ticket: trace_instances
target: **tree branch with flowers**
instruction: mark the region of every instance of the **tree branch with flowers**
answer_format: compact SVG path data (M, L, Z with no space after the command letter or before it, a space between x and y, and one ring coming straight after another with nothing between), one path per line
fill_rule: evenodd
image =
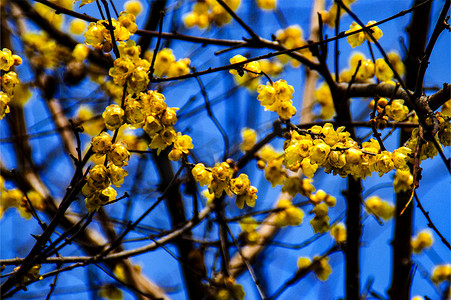
M1 298L29 297L56 299L75 290L67 285L73 281L82 297L113 299L245 299L322 298L328 290L327 298L366 299L369 295L381 299L447 299L450 294L451 264L446 260L450 250L449 214L443 215L449 205L449 186L429 193L429 185L448 183L450 174L451 108L449 79L437 73L436 55L444 55L443 39L449 38L449 0L434 4L429 0L418 0L381 13L374 5L352 0L316 1L307 4L272 0L219 0L127 2L99 0L42 0L0 2L2 19L0 63L1 75L0 109L1 135L0 220L2 224ZM384 243L386 252L379 255L385 266L374 262L377 241ZM380 20L367 20L365 9L371 9ZM28 225L17 240L19 226L23 221ZM401 39L399 46L388 43L385 39ZM386 278L383 287L375 278ZM449 56L442 60L449 66Z

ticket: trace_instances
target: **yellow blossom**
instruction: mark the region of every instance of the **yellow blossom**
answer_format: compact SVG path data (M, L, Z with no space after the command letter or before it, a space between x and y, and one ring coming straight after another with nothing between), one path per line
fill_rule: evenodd
M354 48L361 45L365 40L365 34L362 30L361 32L357 33L347 36L347 40L353 49ZM358 24L355 22L353 22L350 26L350 30L346 31L346 33L350 33L361 29L363 28Z
M297 226L301 224L303 220L304 213L301 208L296 207L292 204L291 200L282 198L278 201L277 208L282 210L275 212L274 224L279 227L292 226Z
M328 263L328 257L321 258L316 256L315 256L313 260L313 271L316 275L318 279L322 281L326 281L329 277L332 272L331 266Z
M127 160L128 162L130 158L130 154L126 147L121 143L115 143L117 144L113 144L111 150L108 154L108 159L112 161L112 163L119 167L128 165Z
M438 284L444 281L450 281L451 279L451 264L442 264L444 265L439 265L435 266L432 272L431 280L436 284Z
M394 183L393 182L394 189L396 193L409 191L411 190L411 186L413 183L413 175L411 174L409 169L405 170L398 169L396 173Z
M391 69L384 59L377 59L375 63L375 74L378 79L382 81L389 81L394 75L393 71Z
M338 244L345 242L347 238L346 231L346 229L343 223L339 223L339 224L332 226L330 230L330 234Z
M396 121L402 121L406 118L409 111L408 107L404 105L404 100L400 99L396 99L391 102L391 104L390 104L385 107L385 111L387 115L391 118Z
M212 180L212 177L211 172L207 171L202 163L198 163L191 171L193 176L196 181L198 181L201 186L209 185Z
M388 220L393 217L395 209L393 205L383 200L377 196L373 196L368 198L365 200L365 205L369 213L373 214L385 220Z
M124 111L119 105L113 104L108 106L107 106L105 110L102 115L103 119L104 119L105 125L109 130L115 130L119 128L123 123Z
M249 151L254 145L257 139L257 134L255 130L248 128L244 128L241 130L241 134L243 141L240 146L240 149L244 152Z
M124 3L124 7L125 11L132 14L136 16L142 11L142 5L140 1L135 0L131 0Z
M433 239L432 234L429 230L422 230L414 237L411 240L412 251L415 253L421 253L424 249L429 248L431 247L433 243Z
M87 24L85 21L78 19L72 19L69 26L69 32L76 35L80 35L85 31Z

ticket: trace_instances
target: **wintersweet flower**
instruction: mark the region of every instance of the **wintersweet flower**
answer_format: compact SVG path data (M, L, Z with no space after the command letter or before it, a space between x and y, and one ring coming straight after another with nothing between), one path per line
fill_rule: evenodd
M422 230L414 237L411 240L412 251L417 254L422 252L424 249L429 248L431 247L433 243L433 239L432 234L429 230Z
M212 177L211 172L207 171L202 163L198 163L194 168L193 166L192 172L191 170L193 176L196 181L198 181L201 186L209 185L211 182L213 178Z
M365 34L362 30L361 32L350 35L346 38L351 47L354 48L361 45L365 40ZM346 33L351 33L358 30L362 29L362 27L358 24L355 22L353 22L350 26L350 30L346 31Z
M329 277L332 272L331 266L328 263L329 258L325 257L321 258L317 256L315 256L313 260L313 271L316 275L319 280L324 281L328 280Z
M123 109L118 105L114 104L107 106L105 110L102 115L103 118L106 126L108 130L115 130L119 128L124 122L123 118L125 113Z
M384 59L380 58L381 59L377 59L375 63L375 74L378 79L382 81L389 81L394 75L393 71L391 69Z
M297 226L301 224L303 220L304 212L299 208L294 206L290 200L286 199L280 199L276 207L283 210L278 211L275 213L274 224L279 227L292 226Z
M347 238L346 229L343 223L339 223L339 224L332 226L330 230L330 235L333 237L337 244L339 244L345 242Z

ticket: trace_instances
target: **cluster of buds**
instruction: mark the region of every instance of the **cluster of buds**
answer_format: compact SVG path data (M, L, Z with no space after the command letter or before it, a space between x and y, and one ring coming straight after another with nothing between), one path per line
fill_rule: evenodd
M329 207L334 207L336 203L336 198L326 193L322 190L318 190L315 194L311 195L309 199L314 206L312 213L315 215L310 222L311 225L315 233L323 233L329 231L329 222L330 218L328 214Z
M85 204L88 211L91 212L98 209L109 202L114 201L117 195L116 190L111 185L118 187L120 187L124 181L124 177L128 175L128 172L121 167L128 165L127 161L130 159L130 154L124 144L120 143L113 144L110 136L105 131L99 135L92 138L91 143L92 149L95 154L95 156L100 157L106 156L107 165L96 165L90 169L87 181L82 190L82 193L85 197Z
M255 207L255 201L257 198L257 188L251 185L247 175L245 174L241 174L237 177L233 179L233 170L227 162L222 162L208 171L202 163L198 163L192 170L192 174L194 178L201 186L208 185L208 190L216 199L222 196L224 192L229 195L236 195L235 203L241 210L245 204L251 207Z
M296 108L293 106L292 101L294 90L293 86L287 84L285 80L282 79L272 83L268 83L265 85L259 85L257 89L259 94L257 98L260 102L261 105L265 107L265 110L269 110L277 113L281 119L289 120L296 112Z
M14 71L10 71L10 68L15 65L19 65L22 63L22 59L17 55L13 54L9 49L3 48L0 52L0 70L7 72L0 77L1 90L0 93L0 121L5 115L5 114L10 112L8 104L11 100L14 95L15 86L19 83L19 80L16 73Z
M137 30L137 26L135 22L136 16L133 14L125 12L121 12L121 13L118 19L119 20L111 19L114 35L115 41L112 41L110 27L108 20L100 20L94 23L95 22L90 23L87 30L84 35L85 39L85 44L92 46L96 49L100 49L106 52L110 52L113 48L113 42L118 41L124 41L128 40L130 36L134 34Z
M133 40L129 40L126 42L119 42L118 49L121 56L114 61L114 67L110 68L109 74L113 79L114 83L120 86L126 84L132 93L138 93L146 89L149 82L148 76L150 65L149 61L140 58L141 51L140 46L137 46Z
M351 138L349 133L345 131L344 127L339 127L335 131L332 124L326 123L323 127L315 125L310 129L308 134L302 135L295 131L291 132L291 138L285 142L284 147L285 152L284 161L284 166L292 171L296 171L301 168L305 176L312 178L314 174L319 167L324 167L326 173L331 173L338 174L344 178L348 175L352 175L357 178L365 178L375 172L379 172L379 177L395 168L398 170L408 170L407 163L410 159L411 149L406 147L402 147L392 152L386 151L381 151L379 143L373 139L368 142L364 142L361 147Z

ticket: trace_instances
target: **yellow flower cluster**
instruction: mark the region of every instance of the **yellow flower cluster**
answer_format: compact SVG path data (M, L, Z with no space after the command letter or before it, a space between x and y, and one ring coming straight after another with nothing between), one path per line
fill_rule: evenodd
M316 118L325 119L323 120L331 119L335 114L335 110L333 101L331 93L328 85L324 82L319 86L319 88L314 91L314 96L315 102L319 104L321 108L321 110L320 115Z
M113 82L121 87L126 83L131 93L138 93L146 89L149 82L148 71L149 73L150 63L145 59L141 59L139 56L141 52L140 46L137 46L133 40L129 40L126 42L119 42L118 48L121 56L114 61L114 67L110 68L109 75L113 78Z
M406 192L412 189L413 180L413 176L408 168L404 170L397 170L393 184L394 189L396 193L402 192Z
M409 111L408 107L404 105L404 100L400 99L395 99L389 104L385 106L385 112L387 116L396 121L401 121L405 120Z
M288 49L292 49L301 47L307 45L307 43L303 37L303 31L299 25L293 25L283 29L281 29L276 32L276 40L283 46ZM281 55L283 56L278 56L280 60L284 63L291 61L292 67L299 67L300 65L299 61L292 59L287 55ZM313 57L309 49L307 48L295 52L297 52L309 59L312 59Z
M283 70L283 65L277 60L270 60L264 59L259 61L258 60L259 68L259 72L264 73L269 76L278 76ZM237 84L240 85L246 86L247 89L252 92L256 92L255 91L260 83L261 76L255 77L248 72L244 72L243 74L238 74L234 76L234 79Z
M359 52L355 52L351 57L349 62L350 68L345 70L341 73L339 78L341 82L347 82L351 81L352 76L355 74L357 67L360 61L360 66L357 73L355 77L355 82L365 82L370 79L374 77L375 73L375 65L371 59L366 59L365 55Z
M160 77L166 76L171 77L175 77L185 75L191 72L189 67L191 62L189 58L185 58L176 60L171 48L164 48L158 52L155 60L154 71L155 76ZM153 52L146 51L144 56L149 62L152 61L153 56Z
M312 212L315 216L310 222L311 225L315 233L323 233L329 231L329 221L330 219L328 215L328 211L329 207L334 207L336 203L336 198L326 193L322 190L318 190L316 194L311 195L309 199L314 205Z
M250 207L255 207L255 201L257 197L256 192L257 194L257 189L253 186L251 186L247 175L243 173L236 178L230 179L230 189L232 193L236 195L235 202L238 208L242 209L244 207L244 203ZM214 178L214 172L213 175Z
M328 11L324 10L320 12L323 23L327 24L329 27L334 28L335 26L335 18L336 20L338 10L337 9L337 4L334 2L332 6L331 6ZM343 3L344 4L348 7L356 0L344 0ZM342 9L340 11L340 16L344 14L346 10Z
M7 48L3 48L0 52L0 69L4 71L9 71L10 69L13 65L17 66L21 64L22 60L20 56L11 53L13 52Z
M265 110L269 110L277 113L281 119L289 120L296 112L296 108L292 104L292 95L294 92L293 86L287 84L285 80L282 79L270 84L269 82L265 85L259 85L257 90L259 94L257 98L260 102L261 105L265 107Z
M244 71L252 78L257 77L261 72L260 66L258 61L252 61L241 66L235 70L235 69L230 70L229 72L234 75L240 75L240 76L244 75ZM233 64L242 62L247 60L248 59L241 55L236 55L230 59L230 64Z
M316 125L309 129L310 134L302 135L295 131L291 132L291 139L284 142L284 149L285 153L283 163L285 167L295 172L301 169L305 176L312 178L314 174L319 167L324 167L326 173L331 173L338 174L344 178L348 175L352 175L357 178L364 178L371 176L372 172L379 172L379 177L395 168L398 170L406 170L409 159L409 154L413 151L406 147L402 147L392 152L385 151L381 151L378 142L372 138L369 142L364 142L361 147L351 138L349 133L345 131L345 127L340 127L334 130L332 123L327 123L322 127Z
M394 206L386 201L382 200L380 197L376 196L371 196L365 200L365 206L369 213L381 218L385 220L388 220L392 218L394 214L395 210Z
M10 71L11 67L21 65L22 61L21 57L12 53L9 49L3 48L0 52L0 70L7 72L3 74L0 77L1 90L0 93L0 120L4 118L5 114L11 112L8 103L13 99L14 95L15 86L20 83L16 73L14 71Z
M301 270L309 268L312 264L313 266L312 270L320 281L326 281L329 277L332 272L331 266L329 265L328 261L328 257L321 258L321 257L316 256L313 258L313 262L311 262L310 258L306 257L300 257L298 260L297 265L299 270Z
M274 225L279 227L292 226L297 226L301 224L303 220L304 213L302 209L293 205L291 201L292 200L281 198L277 205L277 209L281 209L275 213L274 221Z
M444 281L451 281L451 264L442 264L444 265L439 265L435 266L432 272L431 280L436 284L438 284Z
M113 42L118 41L124 41L128 40L130 36L134 34L137 30L137 26L135 23L135 15L122 11L118 19L119 20L111 19L114 30L114 35L115 41L112 41L108 20L100 20L95 23L93 22L90 23L87 30L84 34L85 40L85 44L92 46L96 49L100 49L106 52L110 52L113 48Z
M72 57L70 49L61 45L56 43L56 41L52 39L43 31L37 33L30 32L24 35L23 39L25 46L25 53L29 60L30 64L37 68L48 68L52 69L60 66L60 63L65 64L70 61Z
M394 84L392 80L394 73L385 60L381 58L376 60L374 63L371 59L367 59L364 54L358 52L352 53L349 63L350 67L346 69L341 72L339 78L340 82L350 82L353 76L356 72L358 64L360 61L360 66L355 77L355 82L367 82L375 76L380 81ZM404 74L405 67L399 55L395 52L391 52L387 54L390 63L396 72L401 75Z
M19 212L22 217L28 220L32 217L32 209L28 201L29 199L34 209L39 210L45 210L45 204L42 195L35 191L28 191L26 197L21 190L15 188L9 190L4 187L4 181L3 177L0 177L0 219L6 210L10 208L16 208Z
M200 28L205 28L213 24L217 26L221 26L230 22L231 18L230 14L215 0L198 0L193 6L191 11L183 16L185 26L189 28L196 26ZM233 11L237 10L240 4L240 0L224 0L228 7L232 9Z
M192 170L192 174L194 178L201 186L208 185L208 192L218 198L222 196L223 192L230 195L232 194L236 195L235 202L238 208L242 209L245 203L251 207L255 207L255 199L257 199L257 188L251 185L247 175L245 174L240 174L237 178L232 178L233 174L233 170L227 162L222 162L211 169L211 171L206 169L202 163L198 163Z
M346 229L343 223L339 223L339 224L332 226L330 230L330 235L333 237L337 244L339 244L345 242L347 239L347 234Z
M108 133L104 132L92 138L91 142L92 150L95 154L96 157L102 157L106 155L106 158L109 163L106 167L101 164L96 165L90 169L87 181L82 190L82 194L86 197L85 202L86 207L89 212L97 210L102 206L114 200L117 194L116 190L111 185L111 184L119 188L124 181L124 177L128 175L128 172L121 167L128 165L127 161L130 159L130 154L126 147L121 143L112 144L112 140Z
M179 160L183 154L189 154L189 149L193 148L191 137L176 132L173 126L177 121L176 110L179 108L167 107L164 95L155 91L150 90L145 93L140 93L138 98L128 97L126 103L125 108L126 122L130 124L134 127L143 127L144 131L148 134L151 139L149 146L152 149L156 149L158 154L169 146L174 146L168 156L172 160Z
M433 239L432 234L429 230L421 230L416 236L411 239L411 243L412 249L414 253L421 253L424 249L429 248L431 247L433 243Z
M267 10L273 10L275 9L277 4L277 0L256 0L257 6L262 9Z
M259 226L256 220L251 217L244 217L239 223L242 231L239 235L240 239L244 240L247 244L253 244L257 243L260 238L260 235L257 230L258 226Z
M370 35L364 31L363 31L347 36L347 40L353 49L354 48L361 45L365 40L365 39L370 42L373 42L373 39L371 39ZM369 30L376 41L377 41L382 37L383 33L377 26L374 26L367 30ZM350 30L346 31L346 33L351 33L358 30L363 29L360 25L355 22L353 22L350 26ZM376 23L375 21L369 21L366 26L368 26L372 25Z

